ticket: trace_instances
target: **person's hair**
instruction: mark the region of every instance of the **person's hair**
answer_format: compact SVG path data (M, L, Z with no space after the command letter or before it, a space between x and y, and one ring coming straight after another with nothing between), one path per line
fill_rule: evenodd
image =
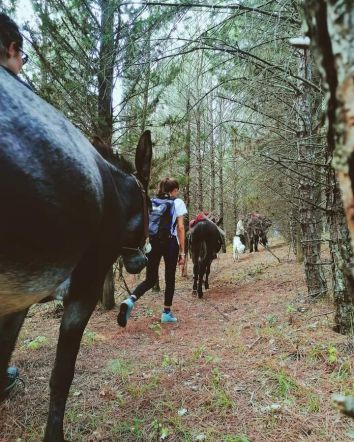
M16 23L7 15L3 13L0 13L0 59L3 59L7 58L7 52L9 47L12 42L15 42L15 47L18 52L22 48L23 44L23 38Z
M159 185L157 191L157 195L160 196L168 194L175 189L179 189L179 184L177 180L173 178L166 177L159 182Z

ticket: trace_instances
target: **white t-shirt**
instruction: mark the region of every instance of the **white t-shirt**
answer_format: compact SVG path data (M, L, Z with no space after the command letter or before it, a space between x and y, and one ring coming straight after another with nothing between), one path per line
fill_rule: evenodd
M245 231L244 233L244 228L243 221L240 219L237 224L236 231L236 235L242 235L240 234L244 235Z
M183 200L177 197L174 201L174 208L172 220L172 235L176 236L177 238L177 231L176 218L180 216L185 216L183 215L187 214L187 209L185 204Z

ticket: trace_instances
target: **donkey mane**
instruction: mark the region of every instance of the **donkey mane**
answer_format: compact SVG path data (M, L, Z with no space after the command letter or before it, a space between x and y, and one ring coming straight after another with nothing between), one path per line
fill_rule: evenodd
M123 157L117 153L113 151L112 147L108 146L98 135L94 135L91 141L91 143L95 148L100 155L107 161L114 166L117 167L127 174L133 174L135 171L135 169L131 162L127 160Z

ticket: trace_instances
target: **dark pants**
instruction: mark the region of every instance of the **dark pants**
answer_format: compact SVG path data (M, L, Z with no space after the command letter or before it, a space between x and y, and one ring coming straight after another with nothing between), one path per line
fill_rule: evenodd
M165 306L171 306L173 298L175 286L175 277L179 251L179 247L175 236L171 237L165 246L161 246L158 240L152 238L151 241L152 251L147 255L148 261L146 272L146 279L136 287L132 294L138 299L147 291L153 287L157 281L159 265L162 257L164 258L165 266L165 300L164 302Z

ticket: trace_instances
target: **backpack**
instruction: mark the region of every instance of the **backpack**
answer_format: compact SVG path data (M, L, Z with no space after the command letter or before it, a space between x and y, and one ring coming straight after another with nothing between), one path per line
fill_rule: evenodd
M151 199L152 207L149 216L149 236L152 238L157 238L162 245L166 244L168 240L172 235L172 223L174 208L174 200L166 198L156 198Z

